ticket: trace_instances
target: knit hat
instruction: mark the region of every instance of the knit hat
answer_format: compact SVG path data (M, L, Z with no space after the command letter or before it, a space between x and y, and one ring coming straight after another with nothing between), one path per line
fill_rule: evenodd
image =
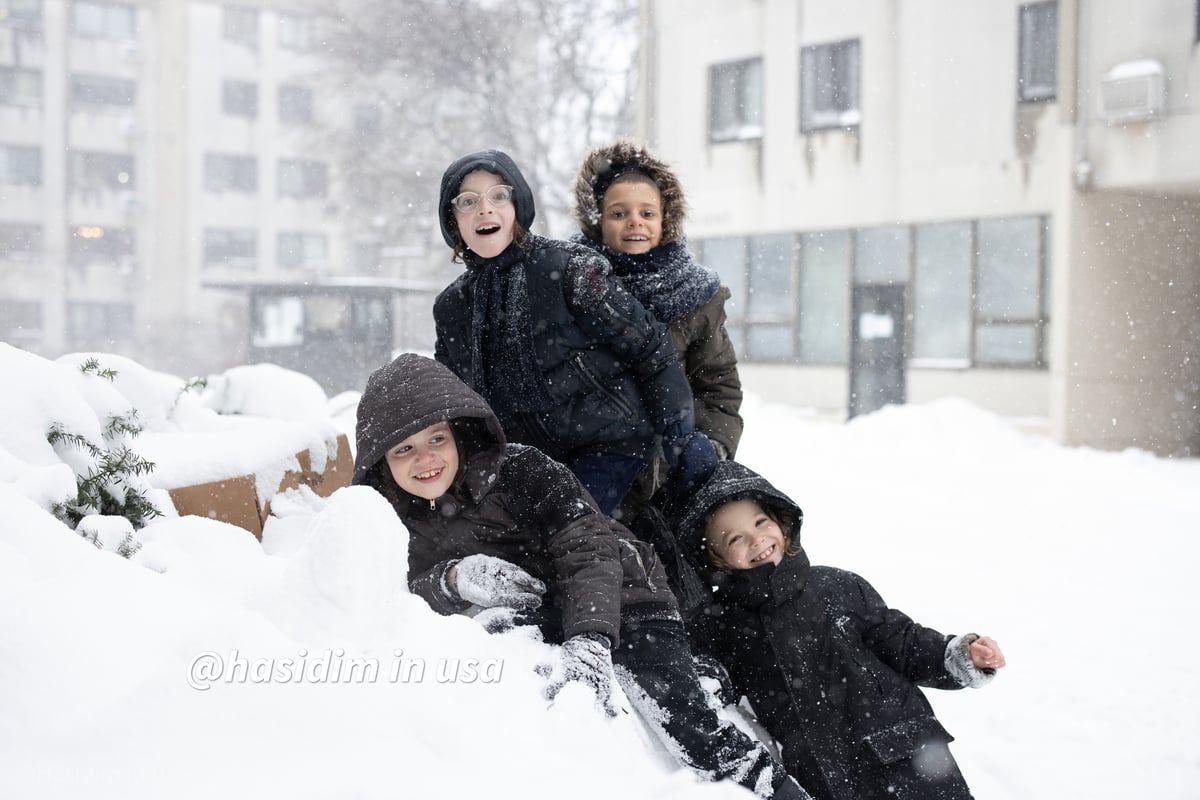
M656 185L662 195L662 233L661 244L671 244L683 240L683 224L687 211L687 204L679 181L666 163L653 156L646 148L626 139L619 139L611 144L595 148L584 158L574 185L576 203L573 213L585 237L595 242L602 242L601 217L603 197L611 185L622 176L637 173L644 175Z
M444 239L449 246L455 247L457 226L453 219L451 200L460 193L459 189L466 176L477 170L484 170L500 177L504 183L513 187L513 200L517 221L526 231L530 230L535 217L535 205L532 191L513 159L502 151L489 149L462 156L451 164L444 173L441 182L439 209L439 219Z

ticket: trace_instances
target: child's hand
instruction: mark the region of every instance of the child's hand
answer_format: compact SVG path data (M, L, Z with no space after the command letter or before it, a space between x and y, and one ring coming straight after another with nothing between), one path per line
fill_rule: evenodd
M969 645L969 655L974 666L981 670L996 670L1005 666L1006 662L998 643L990 637L982 636Z

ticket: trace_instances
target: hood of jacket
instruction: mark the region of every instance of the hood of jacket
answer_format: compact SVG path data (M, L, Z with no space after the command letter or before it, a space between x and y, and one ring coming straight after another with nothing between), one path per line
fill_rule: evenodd
M765 509L783 512L795 520L789 539L794 544L798 543L804 513L795 502L759 474L737 462L728 460L719 462L710 477L688 499L686 511L681 518L678 528L678 540L684 553L703 574L710 575L714 570L707 558L705 546L705 530L707 522L716 508L725 503L737 500L753 500Z
M457 231L451 200L459 194L459 188L468 174L477 170L484 170L500 177L504 183L513 187L513 200L518 224L527 231L531 229L535 216L535 205L532 191L517 165L510 156L499 150L489 149L462 156L451 164L444 173L441 182L439 206L439 218L442 234L448 246L455 247Z
M661 244L672 244L684 238L683 224L688 210L682 187L667 163L652 155L646 148L626 139L621 139L611 144L593 149L584 159L574 183L575 205L573 214L585 237L594 242L602 242L601 223L601 205L604 195L615 179L630 172L639 172L654 181L662 196L663 211Z
M371 374L357 407L356 440L357 449L352 484L369 484L372 470L392 447L418 432L439 422L462 418L480 420L484 435L490 435L501 448L506 442L501 425L489 405L446 366L432 359L407 352Z

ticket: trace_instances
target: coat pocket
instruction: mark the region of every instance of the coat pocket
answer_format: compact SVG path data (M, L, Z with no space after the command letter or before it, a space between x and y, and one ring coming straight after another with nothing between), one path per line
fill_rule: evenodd
M620 537L619 542L623 575L623 585L627 587L636 587L647 590L652 593L656 593L659 587L655 583L654 577L656 569L661 573L657 556L652 546L639 540L631 540Z
M863 741L867 748L881 764L890 764L903 759L910 758L923 746L930 743L946 744L953 741L952 737L934 717L922 717L903 721L863 736Z

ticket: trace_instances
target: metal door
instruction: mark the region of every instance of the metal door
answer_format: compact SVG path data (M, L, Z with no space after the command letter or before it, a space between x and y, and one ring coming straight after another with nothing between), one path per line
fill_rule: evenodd
M905 375L905 288L903 284L869 284L854 287L852 291L852 321L850 364L850 385L848 417L869 413L890 404L903 404L906 398Z

